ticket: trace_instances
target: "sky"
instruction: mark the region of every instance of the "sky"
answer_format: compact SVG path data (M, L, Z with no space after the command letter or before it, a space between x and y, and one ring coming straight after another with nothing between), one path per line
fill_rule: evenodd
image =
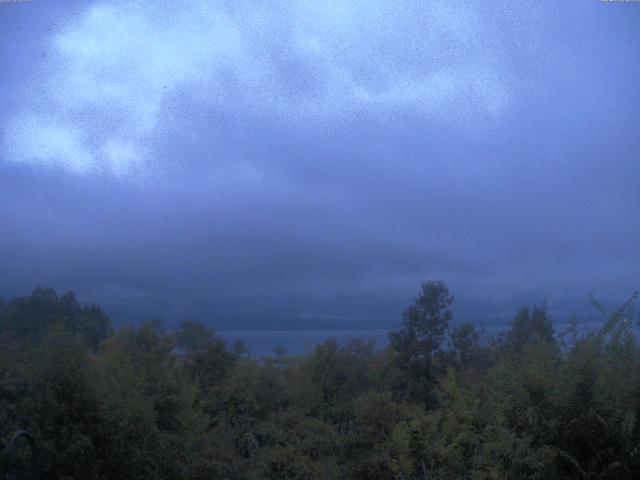
M640 288L640 3L587 0L512 2L378 0L220 1L0 1L0 297L28 294L37 284L75 292L82 301L100 303L118 323L157 315L170 323L191 317L219 328L360 328L395 327L424 280L444 280L454 295L457 316L480 324L504 321L519 307L545 300L556 319L588 311L591 293L613 309Z

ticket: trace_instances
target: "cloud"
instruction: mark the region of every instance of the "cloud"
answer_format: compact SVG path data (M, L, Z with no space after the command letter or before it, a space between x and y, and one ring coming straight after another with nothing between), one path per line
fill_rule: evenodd
M91 153L85 149L82 129L70 124L62 125L49 121L45 118L26 114L9 126L8 133L8 145L10 150L14 155L10 158L19 162L32 162L47 165L63 162L64 166L71 172L82 173L94 162Z
M372 319L391 321L412 298L422 280L440 278L448 282L460 302L481 302L486 312L505 299L516 299L501 310L529 302L562 297L584 300L591 291L614 299L637 287L639 230L637 86L637 31L602 13L600 8L543 1L524 7L505 0L480 5L474 2L372 1L139 1L78 2L77 10L39 1L39 24L29 14L0 31L0 54L19 58L20 70L0 70L2 105L0 124L6 128L0 155L0 272L0 294L23 293L37 283L73 289L90 300L175 317L196 315L236 324L245 313L262 326L276 325L279 318L348 318L367 326Z
M11 119L5 143L10 161L60 167L74 173L107 172L118 176L144 172L155 153L154 146L178 124L198 128L179 112L186 96L210 111L238 111L297 122L308 120L322 121L363 109L395 108L446 121L466 122L499 116L508 105L512 95L501 72L498 55L487 48L492 28L471 9L453 10L447 3L307 1L284 5L272 1L258 5L253 2L158 1L124 2L118 0L94 2L66 21L50 38L48 55L39 77L29 87L40 93L41 101L23 108Z

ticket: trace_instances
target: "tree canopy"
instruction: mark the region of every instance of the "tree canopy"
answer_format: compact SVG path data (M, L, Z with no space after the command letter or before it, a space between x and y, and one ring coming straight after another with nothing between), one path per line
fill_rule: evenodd
M391 333L389 347L378 348L369 340L325 341L304 357L249 358L204 324L186 320L177 331L165 331L157 321L111 331L98 306L81 307L71 293L60 296L48 289L37 289L32 296L9 301L3 310L0 334L0 438L6 441L18 429L27 429L36 441L33 453L25 443L13 452L0 448L0 474L33 479L326 479L550 479L636 479L640 466L640 347L630 319L635 297L607 317L600 329L580 334L576 325L559 340L544 306L520 309L502 336L485 338L471 325L455 325L450 307L454 298L442 282L427 282L405 312L399 330Z

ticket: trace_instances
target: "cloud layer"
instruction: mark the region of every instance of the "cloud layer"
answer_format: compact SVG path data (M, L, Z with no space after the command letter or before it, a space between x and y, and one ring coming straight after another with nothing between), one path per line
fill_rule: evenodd
M584 308L589 292L616 302L636 288L640 272L640 190L640 158L638 12L582 2L536 2L525 7L503 0L480 6L475 2L222 2L109 1L43 4L11 9L0 31L0 53L16 68L0 70L3 136L0 151L0 272L0 295L23 293L37 283L75 289L85 298L102 302L112 311L210 318L228 325L391 325L425 279L441 278L449 283L466 315L488 321L520 305L547 297L558 312Z
M491 25L468 5L456 10L445 1L427 5L422 2L296 2L282 6L279 2L249 3L207 2L192 0L185 2L98 2L79 12L51 36L41 78L31 86L32 100L10 122L6 140L11 161L61 167L75 173L104 172L120 175L140 172L154 155L156 139L170 133L176 121L197 129L179 110L184 95L206 108L284 119L293 122L321 121L378 110L410 110L423 115L466 125L498 117L510 103L510 86Z

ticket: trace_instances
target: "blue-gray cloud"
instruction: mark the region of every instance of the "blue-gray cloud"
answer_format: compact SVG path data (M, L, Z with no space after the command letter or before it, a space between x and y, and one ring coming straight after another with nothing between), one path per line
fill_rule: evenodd
M31 6L50 22L30 20L29 4L11 8L0 37L0 56L14 59L15 68L0 69L3 130L0 163L1 270L0 293L21 293L38 282L75 290L116 310L253 319L268 327L283 318L303 324L326 321L349 323L390 322L425 278L444 278L464 303L486 311L546 297L559 308L571 308L591 291L609 298L625 297L640 278L640 189L640 107L637 21L640 11L597 3L450 2L203 2L79 2Z
M409 110L443 121L468 123L490 121L509 107L513 86L500 53L495 25L469 5L456 10L447 2L300 2L284 6L276 2L231 4L193 0L185 2L97 2L68 19L47 38L47 56L38 70L38 78L24 78L31 99L10 119L5 141L9 160L61 167L75 173L107 172L122 175L153 167L147 165L157 138L171 132L170 118L188 123L179 113L181 97L187 96L206 108L277 117L293 122L322 122L364 111Z

